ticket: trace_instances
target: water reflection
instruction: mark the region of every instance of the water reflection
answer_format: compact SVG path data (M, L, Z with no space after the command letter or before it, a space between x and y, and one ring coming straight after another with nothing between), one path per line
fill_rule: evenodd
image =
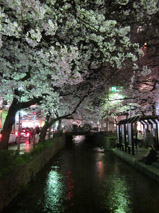
M103 179L103 162L102 161L98 161L98 165L99 177L101 179Z
M53 170L51 170L48 176L47 185L45 191L45 201L44 212L49 212L51 209L51 212L59 213L63 213L64 211L63 200L64 195L65 191L65 188L63 182L63 176L60 175L57 171Z
M96 150L96 166L97 172L100 182L103 181L104 177L104 163L103 159L104 157L104 153L101 152L101 150Z
M37 213L35 212L44 213L136 213L140 212L149 213L151 212L158 213L159 188L157 184L141 174L109 152L104 152L100 148L96 148L89 140L89 143L77 143L68 149L64 150L53 158L43 171L40 172L37 178L28 188L24 194L19 196L19 198L3 212L30 213Z
M67 184L66 182L67 190L67 197L70 202L73 198L74 196L74 180L71 176L72 174L70 170L67 172ZM73 201L72 203L71 201L71 205L74 205Z
M78 136L73 136L73 141L76 145L76 143L80 143L84 141L85 140L85 136L83 135L76 135Z
M110 211L110 212L115 213L127 213L132 212L131 209L131 197L129 192L129 188L127 183L124 177L118 177L110 176L110 178L107 184L108 184L108 191L109 191L106 203L106 207L107 205Z

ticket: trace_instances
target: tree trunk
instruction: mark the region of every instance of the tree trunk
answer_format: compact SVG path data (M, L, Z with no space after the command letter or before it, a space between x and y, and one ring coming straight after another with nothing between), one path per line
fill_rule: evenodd
M47 130L50 126L48 122L47 121L43 127L42 127L39 138L39 143L46 141L45 140L46 135L47 131Z
M45 141L46 133L47 133L47 129L51 127L58 119L59 121L59 118L51 119L50 121L50 116L49 115L46 117L46 121L44 126L42 127L39 138L39 142L44 142Z
M48 115L46 117L46 122L44 126L42 128L40 134L39 142L43 142L45 141L45 137L47 132L47 129L53 125L56 121L59 121L58 131L61 127L61 120L65 118L67 118L74 114L79 106L87 96L86 96L82 97L82 98L75 107L75 108L72 112L62 116L55 115L58 117L52 119L51 120L51 115L49 112Z
M152 106L152 115L155 116L156 116L156 107L154 103Z
M61 129L61 121L60 119L58 125L57 130L60 131Z
M18 102L18 101L15 97L13 100L8 111L8 114L4 123L2 137L2 142L0 144L0 148L3 149L8 149L8 144L9 138L12 128L12 127L15 122L15 116L18 111L22 109L30 107L31 105L39 103L42 99L41 97L37 98L34 98L26 102Z
M0 148L3 149L7 150L8 148L8 143L11 131L12 131L12 127L15 122L15 117L16 113L19 109L17 105L17 101L18 100L14 99L8 111L8 113L3 127L2 138L1 146Z

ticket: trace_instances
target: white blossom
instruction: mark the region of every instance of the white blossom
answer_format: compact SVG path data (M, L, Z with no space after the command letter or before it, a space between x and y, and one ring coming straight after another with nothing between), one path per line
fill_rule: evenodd
M93 2L96 9L86 7L91 3L87 1L75 1L75 8L65 0L60 8L57 0L48 0L44 1L34 0L5 0L5 3L2 2L0 9L0 47L4 46L1 50L0 55L1 79L2 88L0 92L2 96L8 97L11 100L14 96L14 90L22 85L23 91L22 102L37 97L41 97L45 93L46 97L46 101L42 103L43 107L47 111L48 108L44 106L49 104L53 108L56 101L60 103L58 95L53 89L54 87L61 88L67 85L74 86L84 81L84 77L89 75L89 68L94 69L99 68L102 63L120 70L127 59L134 65L134 70L139 69L135 63L139 49L139 45L133 43L130 37L132 28L120 19L115 16L115 10L111 14L111 19L105 15L109 12L105 6L105 0L97 0ZM141 22L147 13L150 17L158 11L157 0L140 0L134 2L134 12L136 12L136 22L141 20ZM125 6L129 4L130 0L116 0L116 4L121 10L121 15L127 17L131 10L127 10ZM150 74L151 70L145 66L141 72L144 76ZM134 77L131 78L132 82L134 82ZM104 74L108 74L106 69Z
M146 76L150 74L151 72L151 68L150 70L147 66L143 66L142 70L140 74L143 76Z
M125 27L121 28L118 30L119 35L122 36L126 36L130 31L130 26Z
M147 0L149 1L145 0L141 0L141 3L147 11L148 14L151 15L157 13L159 11L159 7L157 6L158 4L158 0Z
M136 55L135 55L131 53L127 53L126 57L127 55L127 57L132 59L133 62L137 61L137 59Z
M41 40L42 36L41 37L41 33L39 29L39 28L34 29L36 30L32 29L31 30L27 32L26 37L25 37L27 42L32 46L34 47L38 45L38 44Z
M129 3L129 0L116 0L117 3L121 5L125 5Z
M46 32L45 34L48 35L53 35L51 36L55 35L56 32L58 28L57 25L57 23L53 23L51 19L49 19L47 25L45 22L44 27L44 28Z

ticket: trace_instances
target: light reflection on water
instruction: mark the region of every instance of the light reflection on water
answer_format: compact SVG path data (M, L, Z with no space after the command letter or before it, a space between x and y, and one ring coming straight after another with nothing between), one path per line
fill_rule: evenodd
M68 171L66 175L67 176L60 175L58 171L55 171L59 168L56 166L52 167L52 169L55 169L49 172L47 181L46 182L45 194L44 209L43 211L46 212L50 211L53 212L58 213L62 213L64 212L66 208L66 204L72 206L74 205L73 201L74 191L74 180L72 177L71 171L69 169Z
M76 143L80 143L84 141L85 140L85 136L83 135L76 135L78 136L73 136L73 141L76 145Z
M57 171L53 170L51 170L48 175L47 184L45 190L45 199L44 212L48 212L50 210L57 213L62 213L64 212L64 208L62 208L62 202L65 192L65 187L63 181L63 176L60 175Z
M67 180L66 184L67 190L67 196L68 200L72 201L71 200L74 198L74 179L72 177L72 172L69 170L67 173ZM74 205L73 201L72 203L71 201L71 205Z
M114 176L110 176L108 183L108 196L106 199L106 207L107 205L110 211L110 212L115 213L126 213L130 212L131 213L131 196L130 196L128 183L126 181L124 177L118 177L118 178Z
M140 212L149 213L151 212L158 213L159 188L156 184L156 182L151 181L126 164L111 153L105 152L101 149L84 142L79 142L79 136L77 142L72 147L56 156L38 176L36 180L28 188L23 194L23 196L19 196L16 202L11 205L4 213L14 212L17 213L36 213L34 212L43 213L136 213Z
M98 171L99 182L102 186L103 190L102 188L101 198L105 204L103 205L105 209L107 209L108 212L113 213L131 213L132 210L131 205L131 203L132 205L129 185L125 176L121 175L118 174L119 170L116 166L116 164L111 168L107 168L106 165L105 158L105 154L101 152L99 152L99 149L93 149L97 151L96 157L97 173ZM109 169L113 171L108 171L106 175L106 168L107 170ZM115 175L112 173L116 173Z
M104 208L106 213L131 213L131 204L132 206L131 198L127 181L125 177L121 175L120 176L112 175L110 171L110 174L106 174L105 167L105 161L104 163L105 154L101 152L97 149L92 149L96 151L95 152L96 167L94 167L94 171L98 177L98 181L102 186L102 190L100 195L97 189L96 195L91 196L97 196L98 199L101 199L99 203L100 208L104 210ZM45 190L45 203L44 212L48 212L49 210L52 212L59 213L67 212L67 209L71 209L74 205L76 209L77 207L75 206L78 202L74 196L75 192L75 185L79 184L76 179L72 177L73 175L71 170L67 170L65 176L60 174L59 170L61 169L57 166L52 166L52 170L48 173L47 186ZM115 165L113 168L112 166L112 171L115 170L118 174L118 170ZM88 200L90 192L85 192L86 198L88 193ZM80 190L81 194L84 189ZM94 182L93 184L97 184L99 183ZM94 185L96 190L97 185ZM100 205L100 202L105 202ZM80 165L79 166L79 170L81 170ZM86 176L86 183L88 180ZM85 205L82 202L81 205ZM93 189L93 185L91 186ZM95 203L98 201L94 201Z

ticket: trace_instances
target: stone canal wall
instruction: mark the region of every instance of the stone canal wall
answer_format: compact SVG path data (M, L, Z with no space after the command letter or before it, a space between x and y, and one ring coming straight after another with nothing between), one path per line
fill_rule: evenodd
M97 134L97 138L96 139L97 141L103 149L108 151L115 147L116 147L116 136L109 136L102 134Z
M1 212L3 208L9 204L24 188L31 180L49 161L55 154L65 146L65 137L64 135L54 139L53 138L54 142L52 146L46 148L36 155L30 162L26 163L22 166L21 167L16 169L9 174L1 180L0 181L0 212Z

